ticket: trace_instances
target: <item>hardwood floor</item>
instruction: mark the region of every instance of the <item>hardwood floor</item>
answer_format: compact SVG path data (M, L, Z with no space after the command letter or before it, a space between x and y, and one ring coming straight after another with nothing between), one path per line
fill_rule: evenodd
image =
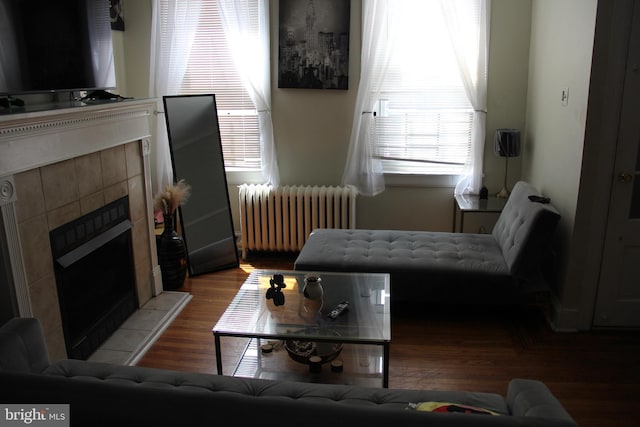
M557 333L551 330L541 307L462 307L435 305L392 305L392 339L390 359L390 388L467 390L494 392L504 395L509 379L518 377L543 380L581 427L635 426L640 424L635 409L640 396L640 331L598 331L575 333ZM192 293L193 299L140 361L139 366L208 373L216 373L215 351L211 329L252 269L263 268L286 270L292 269L292 259L258 260L241 264L241 267L186 279L184 290Z

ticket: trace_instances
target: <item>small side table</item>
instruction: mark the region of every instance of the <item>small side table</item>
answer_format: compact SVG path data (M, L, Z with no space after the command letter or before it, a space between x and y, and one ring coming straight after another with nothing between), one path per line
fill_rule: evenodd
M492 196L487 199L481 199L476 195L455 195L453 205L453 232L490 233L506 202L507 199ZM467 219L467 224L464 223Z

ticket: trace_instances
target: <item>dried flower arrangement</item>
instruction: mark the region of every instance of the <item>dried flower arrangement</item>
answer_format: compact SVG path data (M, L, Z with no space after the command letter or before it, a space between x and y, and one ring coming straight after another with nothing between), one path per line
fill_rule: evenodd
M164 191L157 194L154 199L154 207L162 211L163 215L172 215L180 204L186 203L191 191L191 186L187 184L182 178L175 185L167 185Z

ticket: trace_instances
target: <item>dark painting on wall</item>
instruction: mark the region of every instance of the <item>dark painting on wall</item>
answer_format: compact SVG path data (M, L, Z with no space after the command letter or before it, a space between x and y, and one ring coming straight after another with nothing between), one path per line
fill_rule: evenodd
M110 0L110 6L111 28L113 30L120 31L124 31L124 27L123 10L122 0Z
M350 0L279 0L279 49L278 88L343 89L348 90L350 9Z

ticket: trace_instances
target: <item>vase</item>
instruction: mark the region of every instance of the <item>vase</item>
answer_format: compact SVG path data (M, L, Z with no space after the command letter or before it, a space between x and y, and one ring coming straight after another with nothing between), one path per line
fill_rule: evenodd
M164 290L174 290L183 286L186 277L187 265L186 247L183 239L174 229L173 215L169 214L163 215L164 230L157 240L158 261L160 266Z
M323 304L323 290L320 277L314 275L312 276L305 277L304 284L299 312L300 316L310 321L315 321L320 317Z
M323 296L323 289L321 283L321 278L317 276L313 275L314 276L308 276L304 278L304 284L303 293L304 297L313 300L322 300Z

